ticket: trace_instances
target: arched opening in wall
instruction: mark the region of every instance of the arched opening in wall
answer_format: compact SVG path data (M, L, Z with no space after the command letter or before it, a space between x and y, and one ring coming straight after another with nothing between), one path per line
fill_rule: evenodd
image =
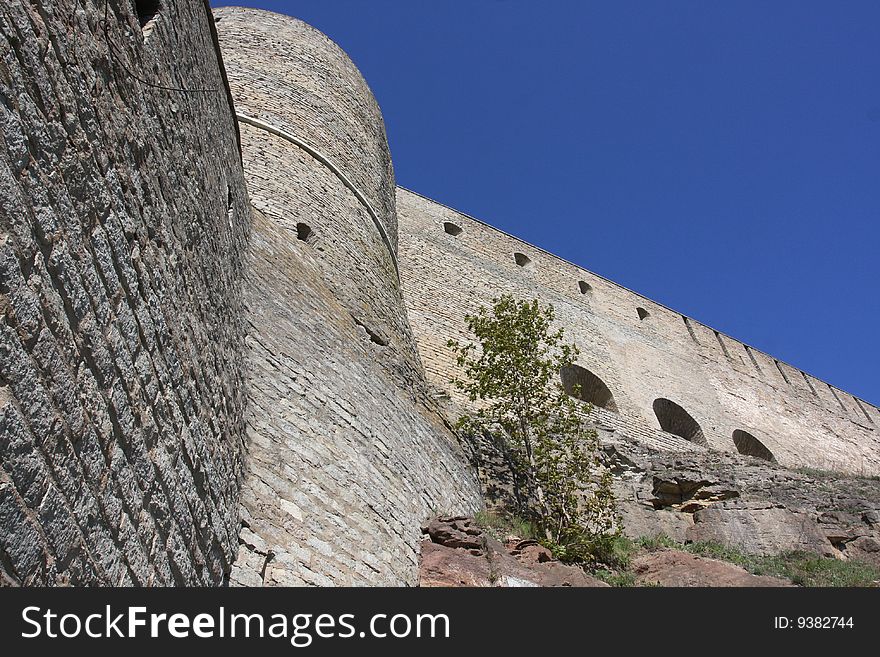
M611 391L601 379L590 371L578 365L572 365L560 371L561 380L566 393L570 396L616 413L618 409Z
M580 293L586 295L592 291L592 287L585 281L582 280L578 282Z
M443 226L446 233L453 236L457 236L461 234L464 230L459 226L450 222L444 222Z
M148 30L151 30L158 13L161 8L161 4L160 0L133 0L134 9L138 17L139 24L146 35L148 34Z
M644 320L650 316L650 314L645 308L641 307L637 307L637 313L640 320Z
M751 434L742 430L735 430L733 433L733 441L739 453L772 462L777 462L771 451L759 440Z
M532 260L522 253L516 252L514 254L514 259L517 265L524 268L531 268L532 264Z
M699 424L689 413L676 403L664 398L657 398L653 404L653 409L663 431L673 434L699 445L708 446L708 443Z
M297 231L297 239L306 243L311 246L315 245L317 238L313 230L305 223L297 223L296 229Z

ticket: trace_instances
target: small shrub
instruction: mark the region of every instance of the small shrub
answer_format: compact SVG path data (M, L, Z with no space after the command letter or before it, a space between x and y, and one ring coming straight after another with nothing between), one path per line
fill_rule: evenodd
M653 536L640 538L637 542L637 545L649 551L651 551L663 548L679 548L682 546L665 534L658 534Z
M600 568L625 569L629 567L632 557L638 550L639 546L629 539L621 534L594 534L584 530L567 533L558 544L545 539L540 542L551 551L556 558L563 562L581 565L586 570L592 572Z
M633 587L637 586L635 576L632 572L626 571L619 572L600 569L592 572L592 575L613 587Z
M474 340L463 344L451 339L446 345L454 352L463 377L451 382L477 409L459 419L458 427L465 435L490 437L509 461L517 514L530 520L547 546L565 560L587 563L596 560L595 549L611 555L608 541L618 533L619 522L610 473L600 465L598 433L586 423L581 407L567 394L559 373L572 366L578 354L576 346L565 341L563 328L556 329L553 305L542 306L537 300L519 301L509 294L493 299L492 308L480 307L476 313L463 318Z

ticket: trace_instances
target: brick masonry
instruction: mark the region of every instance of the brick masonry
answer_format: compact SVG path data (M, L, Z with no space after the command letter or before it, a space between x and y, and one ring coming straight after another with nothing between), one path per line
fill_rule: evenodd
M242 122L242 142L248 189L255 213L247 291L250 357L249 472L244 486L242 545L231 580L238 585L399 585L416 583L421 522L436 511L472 512L480 506L479 486L464 453L428 395L422 367L406 315L395 266L397 233L394 178L381 113L368 87L348 57L322 34L292 18L255 10L217 9L218 29L237 111L272 130ZM325 156L333 169L293 142L305 143ZM335 171L342 173L361 194L360 199Z
M242 291L249 211L232 112L206 3L201 0L167 1L145 35L129 2L109 2L105 29L104 2L13 2L0 7L0 311L0 576L5 582L29 585L82 584L122 585L221 584L228 576L237 547L239 486L243 475L245 393Z
M550 303L582 353L580 364L599 378L613 395L614 407L593 410L603 440L628 439L658 449L712 456L710 450L735 451L734 431L748 431L783 465L880 473L879 409L681 315L443 205L396 187L381 113L364 79L343 51L317 31L289 17L235 7L216 10L216 27L205 0L163 0L158 14L140 26L133 2L11 1L0 6L0 494L0 584L263 585L395 585L416 583L420 524L432 513L471 513L482 505L477 473L445 420L467 406L448 386L455 367L446 340L465 337L463 316L505 291ZM688 441L681 421L661 426L653 406L661 397L681 406L700 428L699 441ZM444 231L444 221L462 229L456 236Z
M697 421L710 448L734 452L733 431L747 431L768 447L779 463L872 475L880 472L880 409L676 312L457 211L405 189L397 189L401 272L408 314L426 369L428 381L438 393L447 396L453 415L467 406L448 384L457 369L447 339L467 339L463 317L505 292L553 304L567 336L582 352L578 363L601 379L613 394L617 411L596 410L601 422L621 435L635 438L660 448L680 449L683 439L662 430L654 409L655 399L671 399ZM445 222L463 229L457 236L445 231ZM518 265L513 254L521 253L529 259L527 266ZM648 311L643 319L637 310Z

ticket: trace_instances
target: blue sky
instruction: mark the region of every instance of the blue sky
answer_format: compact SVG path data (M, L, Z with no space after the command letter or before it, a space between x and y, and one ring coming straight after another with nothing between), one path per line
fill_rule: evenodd
M880 2L748 1L595 2L551 0L299 0L292 2L213 3L255 6L295 15L325 32L345 49L364 73L384 112L398 183L481 219L746 342L873 403L880 403L878 328L880 324L880 259Z

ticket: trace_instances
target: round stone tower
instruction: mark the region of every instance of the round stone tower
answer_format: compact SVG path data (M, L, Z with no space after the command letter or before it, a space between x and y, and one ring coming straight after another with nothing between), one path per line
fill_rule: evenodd
M249 471L243 494L241 549L232 581L241 584L414 584L421 522L434 511L473 511L479 504L478 486L463 451L433 406L405 311L398 274L394 176L381 113L365 81L345 53L321 33L293 18L257 10L225 7L215 12L217 29L240 124L244 166L254 217L247 296L250 315L250 428Z

